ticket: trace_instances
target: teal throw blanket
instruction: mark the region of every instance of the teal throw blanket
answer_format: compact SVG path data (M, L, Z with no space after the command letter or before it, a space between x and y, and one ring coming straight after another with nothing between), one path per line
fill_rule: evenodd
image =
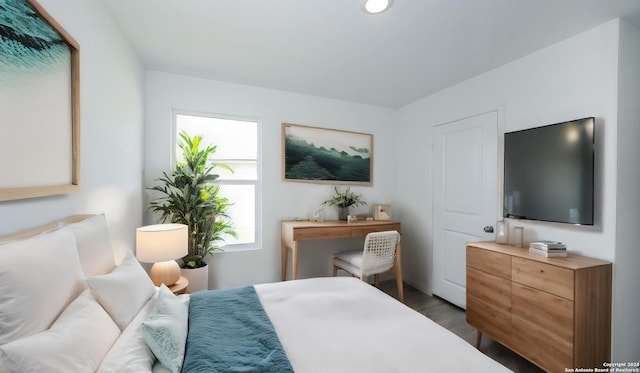
M253 285L239 288L211 291L197 292L191 295L189 309L189 326L184 363L182 372L187 373L205 372L209 373L220 372L275 372L279 373L294 372L274 329L258 298Z

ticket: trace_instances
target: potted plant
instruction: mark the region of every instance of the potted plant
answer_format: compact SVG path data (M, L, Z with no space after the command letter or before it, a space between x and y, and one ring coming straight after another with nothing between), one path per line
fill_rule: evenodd
M149 207L151 211L159 213L161 222L181 223L189 226L188 254L182 258L183 275L189 278L189 290L193 291L208 288L208 269L205 258L218 250L222 250L220 245L227 235L238 238L228 215L228 209L232 204L228 199L219 195L220 186L213 183L220 175L212 173L216 167L221 167L233 172L229 165L212 163L208 160L216 150L216 146L210 145L201 150L202 135L191 137L184 131L179 134L181 140L178 144L183 154L184 160L176 163L175 169L170 175L163 171L163 176L156 180L162 183L149 189L157 192L162 195L151 202ZM191 279L188 269L200 269L200 279ZM202 283L205 275L204 288Z
M366 205L367 203L361 200L362 196L350 191L350 187L347 187L344 191L340 191L337 186L334 187L335 195L331 198L323 202L323 205L337 206L339 209L339 220L347 220L347 216L349 215L349 210L351 206Z

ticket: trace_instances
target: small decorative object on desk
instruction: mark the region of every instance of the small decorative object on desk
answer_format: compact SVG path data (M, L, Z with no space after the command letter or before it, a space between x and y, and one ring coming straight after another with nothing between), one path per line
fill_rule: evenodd
M376 204L373 208L374 216L374 220L390 220L391 218L391 206L387 204Z
M338 187L334 187L335 192L335 196L330 199L324 201L323 205L337 206L339 209L339 220L347 220L349 213L349 209L351 206L366 205L367 203L361 200L362 196L350 191L350 187L348 187L343 191L339 191Z
M347 218L347 222L349 223L353 223L358 221L358 217L354 215L348 215Z
M325 220L325 214L323 210L321 209L320 209L316 211L310 219L310 221L314 222L323 223Z
M532 242L529 247L529 252L533 254L540 255L546 257L567 257L566 245L564 243L557 241L546 241L542 241Z

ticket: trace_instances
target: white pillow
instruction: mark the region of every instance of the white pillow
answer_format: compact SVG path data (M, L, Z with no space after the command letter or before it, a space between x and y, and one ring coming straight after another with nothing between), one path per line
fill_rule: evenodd
M163 283L160 288L157 302L152 313L142 325L142 330L145 341L158 360L173 373L180 373L184 359L188 326L188 305L183 301L178 299Z
M73 233L67 227L27 239L8 243L0 246L0 345L41 332L49 328L64 309L86 288Z
M97 373L136 373L151 372L156 359L152 352L145 342L142 332L141 325L151 313L157 301L157 294L155 294L142 308L116 341L98 368Z
M47 331L0 346L0 359L8 372L94 372L121 332L104 310L96 301L87 290L68 306L52 326Z
M106 274L112 271L115 266L114 256L110 238L104 214L100 214L76 223L66 225L74 232L77 243L79 257L85 276L90 276Z
M88 285L91 289L94 296L116 323L122 331L124 330L146 302L155 294L155 287L147 274L132 253L128 252L121 264L109 274L90 277L86 279Z

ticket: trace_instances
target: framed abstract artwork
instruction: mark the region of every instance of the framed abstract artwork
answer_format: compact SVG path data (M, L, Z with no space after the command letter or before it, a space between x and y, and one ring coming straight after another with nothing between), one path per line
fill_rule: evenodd
M284 123L282 123L282 178L286 181L321 183L372 185L373 153L373 135L369 134Z
M79 189L79 115L79 44L34 0L4 0L0 6L0 201L45 196L69 192Z

